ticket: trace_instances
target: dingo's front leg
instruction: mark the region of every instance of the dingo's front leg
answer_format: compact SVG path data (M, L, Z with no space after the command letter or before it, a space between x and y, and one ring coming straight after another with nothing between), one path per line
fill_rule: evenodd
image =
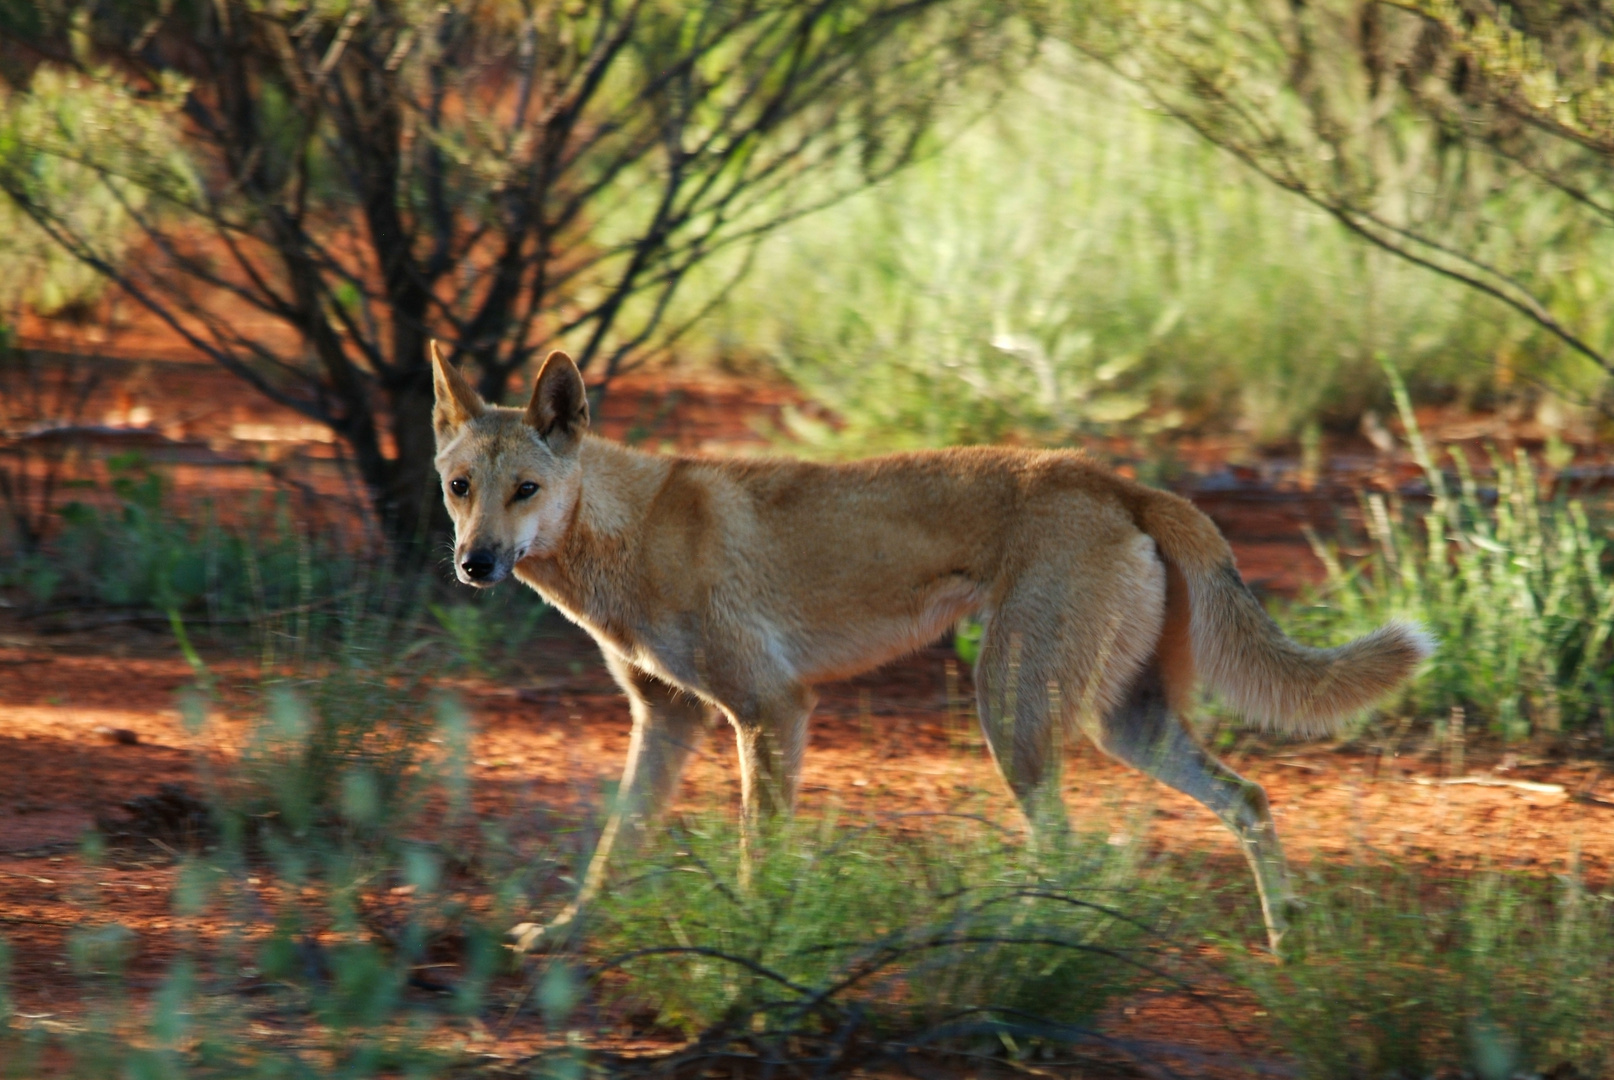
M762 830L777 818L792 813L798 789L810 715L817 698L807 686L794 685L765 696L760 695L738 707L724 706L735 732L742 786L742 883L747 881L759 848Z
M703 702L644 673L619 656L607 652L607 662L630 701L633 725L626 761L617 796L576 898L548 924L521 923L511 931L518 951L528 951L547 941L563 936L604 887L611 853L634 849L643 841L647 824L654 821L671 801L688 758L702 741L710 725L711 709Z

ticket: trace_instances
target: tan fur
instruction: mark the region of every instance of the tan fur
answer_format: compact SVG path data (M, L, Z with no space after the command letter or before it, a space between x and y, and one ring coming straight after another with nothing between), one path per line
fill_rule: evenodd
M1107 751L1201 800L1234 828L1252 862L1275 946L1291 896L1263 792L1210 757L1180 721L1197 674L1254 718L1284 730L1315 733L1394 686L1428 653L1428 642L1408 627L1391 626L1335 650L1315 650L1288 641L1244 587L1227 544L1209 521L1183 499L1117 478L1076 453L964 447L840 464L720 460L648 455L590 436L581 379L564 353L547 359L527 410L488 407L434 351L439 469L456 529L456 566L463 581L487 587L512 573L597 639L631 704L635 730L620 797L577 903L601 888L610 845L634 835L671 797L682 763L703 732L710 707L736 729L748 845L759 822L793 805L815 685L870 669L938 638L966 614L983 618L983 648L976 672L982 726L999 769L1036 826L1058 832L1064 825L1057 784L1061 730L1079 726Z
M1187 501L1154 491L1140 503L1139 525L1154 538L1169 566L1183 577L1188 599L1192 668L1232 706L1267 728L1304 736L1334 734L1340 722L1394 689L1433 649L1433 642L1420 628L1395 621L1353 642L1331 649L1314 649L1289 640L1251 594L1239 576L1231 549L1212 523Z

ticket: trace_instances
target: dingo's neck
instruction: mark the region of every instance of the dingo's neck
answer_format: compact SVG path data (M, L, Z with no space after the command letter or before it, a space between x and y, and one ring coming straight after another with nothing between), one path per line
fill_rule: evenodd
M672 459L638 451L590 434L585 437L579 449L582 476L579 502L573 528L582 527L598 538L620 537L635 531L671 468Z
M551 556L526 560L517 566L517 576L540 592L544 599L575 622L624 651L632 651L633 598L629 591L630 571L643 538L648 511L671 469L673 459L640 452L598 437L586 436L579 449L581 473L580 494L567 533Z

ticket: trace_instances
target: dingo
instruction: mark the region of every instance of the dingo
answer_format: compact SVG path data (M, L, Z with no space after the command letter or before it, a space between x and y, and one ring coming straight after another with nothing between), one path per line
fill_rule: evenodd
M487 406L433 345L437 463L456 534L454 561L461 582L489 588L513 573L595 638L630 703L633 729L620 792L577 899L548 929L564 926L600 890L611 846L665 807L714 709L730 722L737 738L746 847L760 821L793 807L816 684L855 675L927 644L971 613L985 623L976 677L980 724L996 765L1035 828L1059 830L1065 824L1058 786L1060 731L1074 724L1107 752L1205 804L1236 834L1253 869L1272 946L1277 949L1295 902L1264 791L1214 758L1180 721L1197 675L1255 721L1286 732L1319 736L1402 681L1433 648L1418 628L1393 623L1344 646L1317 650L1288 640L1244 586L1228 544L1209 520L1184 499L1113 476L1076 453L979 447L912 453L842 464L771 460L707 460L646 454L591 436L583 380L564 352L547 357L525 410ZM522 945L533 945L545 929L527 924Z

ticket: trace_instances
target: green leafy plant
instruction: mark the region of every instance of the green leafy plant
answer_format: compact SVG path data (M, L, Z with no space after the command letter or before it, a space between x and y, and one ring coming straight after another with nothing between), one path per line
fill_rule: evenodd
M1441 643L1426 672L1402 691L1401 707L1427 717L1445 717L1455 705L1508 739L1614 725L1614 576L1606 532L1595 523L1595 508L1555 487L1541 463L1521 451L1509 458L1494 450L1488 454L1494 479L1483 485L1458 447L1445 454L1453 471L1446 473L1422 437L1406 391L1393 369L1388 369L1411 447L1429 486L1432 502L1425 508L1375 494L1364 497L1364 516L1372 541L1370 555L1346 564L1336 549L1316 544L1329 573L1323 587L1285 614L1285 622L1300 636L1336 641L1395 616L1419 619Z
M955 655L965 664L973 666L980 655L981 644L984 632L984 623L972 618L967 618L959 621L954 631L953 643Z
M172 95L138 95L102 78L98 70L44 66L34 72L25 91L0 86L0 188L9 189L61 207L67 229L83 237L111 267L121 266L140 233L138 223L152 197L140 181L141 164L156 160L175 168ZM85 308L105 290L106 277L79 258L13 200L0 193L0 256L8 270L0 280L0 309L25 305L47 316ZM92 141L103 156L99 167L63 149Z
M771 1045L795 1037L883 1042L995 1049L1024 1057L1040 1047L1082 1043L1096 1017L1116 997L1155 979L1169 981L1169 889L1146 889L1134 853L1091 839L1033 857L1010 835L968 816L922 815L915 828L838 826L831 820L801 823L778 834L744 889L738 885L733 826L704 819L679 829L674 844L630 865L598 915L589 946L613 995L656 1012L657 1020L708 1040L758 1036Z
M1411 871L1385 865L1317 868L1307 889L1308 909L1296 937L1298 960L1280 967L1236 958L1232 970L1276 1020L1284 1041L1306 1066L1308 1077L1423 1077L1456 1067L1468 1075L1498 1079L1570 1066L1564 1075L1601 1075L1614 1044L1614 905L1572 876L1555 885L1489 871L1434 886Z
M0 574L0 584L15 584L27 590L36 603L115 607L162 615L174 610L206 620L246 623L299 608L310 617L297 624L300 630L329 616L334 601L374 584L376 578L338 544L315 535L295 522L285 497L269 495L244 508L239 525L224 526L209 503L186 507L175 498L165 473L137 452L106 458L104 486L97 499L79 498L60 507L58 528L38 550L23 553ZM72 485L80 493L96 486L95 480L79 480Z
M448 640L459 662L477 673L492 673L514 665L531 641L548 608L527 589L513 585L504 589L487 591L468 599L428 604L428 611Z

